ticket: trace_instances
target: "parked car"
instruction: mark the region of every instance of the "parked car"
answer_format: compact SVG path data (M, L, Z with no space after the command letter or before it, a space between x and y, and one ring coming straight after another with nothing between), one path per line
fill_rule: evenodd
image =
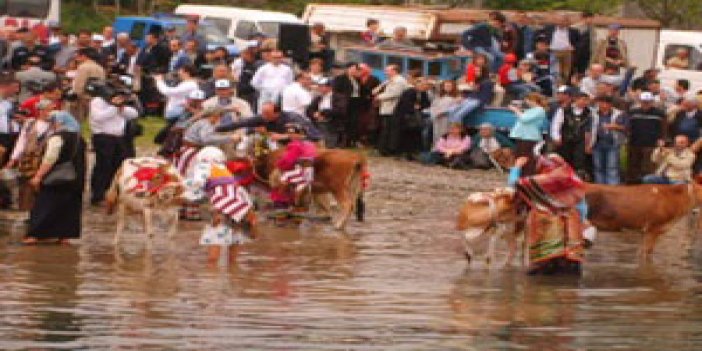
M160 34L167 28L175 27L177 34L184 33L186 26L186 22L185 18L169 15L157 15L150 17L137 17L131 16L117 17L113 25L114 29L116 33L128 33L130 37L138 46L143 47L145 43L145 38L147 34L155 32ZM218 47L226 47L230 55L238 56L239 52L238 46L230 40L213 24L207 21L201 21L199 28L200 33L205 39L208 50L212 50Z

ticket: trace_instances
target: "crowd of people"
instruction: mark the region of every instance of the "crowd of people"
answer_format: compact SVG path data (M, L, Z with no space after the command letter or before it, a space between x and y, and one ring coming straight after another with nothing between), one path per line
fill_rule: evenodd
M198 32L199 18L188 18L186 30L178 35L174 27L147 33L142 48L125 33L116 33L108 26L99 34L84 30L72 35L53 25L42 36L25 28L5 30L0 37L2 64L6 70L0 78L0 141L4 151L3 167L18 170L20 187L19 208L32 211L32 228L26 242L48 237L63 239L76 236L81 230L69 214L79 212L85 165L82 160L87 149L96 153L90 183L90 203L100 205L116 171L124 159L135 155L134 139L140 132L138 117L157 111L162 102L166 125L154 141L162 145L159 154L169 157L184 171L193 155L182 150L241 143L244 136L241 128L266 129L276 141L285 141L295 134L328 147L373 147L383 156L394 156L457 168L508 168L517 158L528 157L521 171L527 176L535 171L534 147L544 141L585 179L607 184L626 182L680 183L690 181L696 158L693 145L700 136L702 113L688 81L679 79L673 87L662 86L653 68L628 84L625 73L630 67L626 43L619 37L620 27L612 24L605 39L596 40L591 14L584 14L577 24L565 15L547 26L537 25L523 12L508 20L501 12L492 12L488 21L476 23L463 33L459 53L473 58L460 78L438 82L393 64L386 66L383 82L376 78L367 64L356 62L337 64L323 24L311 25L310 62L294 62L278 49L275 39L257 35L243 47L239 57L231 57L225 48L206 50L205 38ZM398 27L384 40L377 20L368 19L368 30L358 39L380 49L413 51L423 49L409 38L405 27ZM487 123L469 131L469 120L487 106L506 105L516 116L516 125L506 134ZM71 160L76 164L70 181L48 186L45 177L56 178L57 168ZM91 139L88 144L80 138L80 123L90 126ZM60 230L46 230L46 221L66 221ZM5 208L11 205L9 192L3 189L0 200ZM183 216L198 219L197 209L185 207ZM109 94L90 84L109 81ZM626 171L622 173L621 150L627 149ZM681 55L668 60L673 67L685 58Z

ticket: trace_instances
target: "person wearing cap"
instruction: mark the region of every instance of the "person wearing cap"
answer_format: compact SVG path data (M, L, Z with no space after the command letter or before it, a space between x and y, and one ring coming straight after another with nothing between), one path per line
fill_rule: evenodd
M287 64L283 63L284 56L282 51L278 50L271 51L270 61L259 68L254 75L251 81L251 85L258 91L259 95L258 105L259 107L265 102L275 102L277 103L283 90L294 81L294 75L292 69Z
M102 202L114 176L128 152L125 137L127 122L139 117L139 112L133 107L125 105L126 96L119 94L113 96L105 97L97 96L91 99L90 104L89 122L92 135L91 143L95 152L95 163L93 167L91 181L91 204L96 205Z
M566 85L560 85L556 91L555 98L550 100L548 106L547 111L547 115L548 121L553 121L554 117L560 107L566 107L571 105L576 94L579 92L577 88Z
M598 63L606 67L610 66L619 69L629 67L629 61L627 45L619 36L621 28L621 25L617 24L611 24L609 28L607 36L599 41L594 54L592 57L592 63Z
M188 97L192 91L199 90L199 86L196 77L197 72L194 66L190 65L182 66L178 71L178 75L180 82L174 86L167 85L163 76L159 75L155 76L156 87L159 93L167 98L166 105L164 111L166 119L177 118L182 112Z
M589 143L585 152L592 153L593 159L593 168L595 183L603 184L616 185L620 184L620 154L621 148L626 142L626 135L628 132L628 118L619 110L614 108L613 103L613 98L609 96L602 96L597 98L596 103L597 106L594 113Z
M225 80L232 81L231 69L228 65L224 64L218 64L212 68L211 74L205 81L200 83L200 87L205 93L206 98L208 99L214 96L216 92L215 83L220 80Z
M667 135L683 135L687 136L691 143L696 142L700 136L700 128L702 128L702 112L699 108L699 102L695 95L688 95L684 97L681 105L681 109L677 114L669 126L668 133Z
M665 112L656 106L656 101L654 95L649 92L642 92L639 97L639 106L630 110L628 114L629 118L630 129L628 150L628 165L626 178L628 183L639 183L644 175L654 173L655 166L652 162L651 155L657 144L661 140L665 140L667 129L667 123Z
M20 81L22 88L19 95L19 100L23 101L33 95L32 90L31 92L32 85L41 85L52 82L56 82L57 78L56 74L50 71L45 70L41 68L41 58L37 56L30 56L26 62L23 70L15 74L15 78Z
M18 137L9 161L5 166L6 169L17 169L19 172L19 184L18 207L20 211L28 211L34 206L35 192L29 182L37 173L44 148L44 143L51 132L51 123L49 119L52 111L56 110L56 106L54 102L49 100L42 100L37 103L36 107L38 112L36 118L29 120L23 124L21 131Z
M295 113L302 116L306 116L306 111L312 100L312 94L310 90L312 85L312 81L309 74L305 72L301 72L297 74L295 81L283 90L281 98L281 107L283 111L288 112Z
M581 92L573 93L572 99L569 97L570 102L557 108L551 124L550 133L551 139L555 146L557 153L567 161L578 173L582 178L587 179L592 168L585 152L592 126L593 117L593 113L590 107L590 98L588 94ZM564 91L559 88L559 92Z
M246 62L253 63L257 62L256 55L258 47L258 42L251 40L244 43L244 47L237 58L233 60L230 66L232 72L232 76L235 81L239 82L242 73ZM255 70L251 74L252 78Z
M237 97L233 88L232 82L228 79L218 79L215 83L215 95L206 100L203 105L205 109L212 108L219 108L223 110L223 116L221 120L221 124L228 124L242 119L249 118L254 116L253 112L249 104L244 100Z

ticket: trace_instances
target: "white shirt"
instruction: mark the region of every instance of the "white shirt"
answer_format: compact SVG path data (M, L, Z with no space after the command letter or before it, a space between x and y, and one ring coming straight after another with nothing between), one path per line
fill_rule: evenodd
M572 48L572 44L570 43L569 34L569 27L560 28L562 27L555 27L554 32L550 46L552 50L557 51L561 51L568 50Z
M312 97L311 93L297 82L294 82L285 89L282 94L282 110L286 112L291 112L296 113L302 116L306 116L306 110L312 101Z
M29 134L31 133L30 127L33 127L39 137L40 136L45 135L48 131L51 126L49 122L35 118L34 122L28 122L24 125L13 150L11 158L13 160L19 160L22 156L27 146Z
M257 70L252 79L251 83L253 87L260 91L272 91L281 92L289 85L293 82L294 78L292 69L288 66L284 64L274 65L270 63L266 63Z
M91 100L90 107L89 121L92 134L105 134L113 136L124 136L126 121L137 118L139 113L135 108L126 106L121 110L117 107L110 104L101 97L96 97Z
M565 116L564 113L564 109L561 107L559 107L556 112L553 118L551 125L551 139L557 141L561 141L562 136L561 135L561 131ZM580 115L584 110L575 106L571 106L574 114Z
M332 109L332 93L329 93L322 96L319 106L319 111L330 110Z
M232 76L234 80L239 81L242 69L243 69L243 60L240 56L234 60L230 66L232 74Z
M199 90L199 86L195 80L189 80L183 81L174 87L167 86L163 80L156 80L157 88L159 92L168 98L165 108L166 114L168 116L170 111L171 112L186 105L190 93L195 90Z
M12 107L12 103L7 100L0 100L0 134L14 134L20 132L20 126L15 119L14 120L10 114Z

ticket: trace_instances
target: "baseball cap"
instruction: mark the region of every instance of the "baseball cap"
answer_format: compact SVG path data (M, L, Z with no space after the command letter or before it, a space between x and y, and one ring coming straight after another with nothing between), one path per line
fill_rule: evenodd
M231 83L229 80L225 79L220 79L215 81L215 88L218 89L226 89L231 88Z
M104 41L104 37L102 35L98 34L93 34L92 37L92 41Z
M655 101L655 96L650 92L642 92L639 97L640 100L643 101L652 102L650 101Z
M192 100L204 100L205 98L205 93L201 90L197 89L199 90L194 90L189 93L188 98Z

